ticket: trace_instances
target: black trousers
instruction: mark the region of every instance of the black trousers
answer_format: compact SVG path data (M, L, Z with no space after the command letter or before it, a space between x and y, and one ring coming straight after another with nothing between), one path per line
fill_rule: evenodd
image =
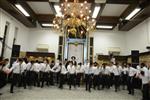
M94 75L93 80L93 88L96 89L96 86L99 91L100 87L100 79L99 75Z
M33 85L33 81L32 72L31 71L27 71L26 76L26 82L29 87Z
M65 82L65 78L66 74L60 74L60 77L59 88L63 89L63 85Z
M122 85L127 85L127 76L128 78L127 74L122 74Z
M149 84L143 84L142 88L143 86L142 91L143 99L141 100L150 100L150 96L149 95L150 89Z
M109 89L110 87L110 82L111 84L110 80L110 76L108 75L102 75L102 89L106 88L105 87Z
M127 86L129 94L135 95L134 94L134 81L133 83L134 77L128 77L127 82Z
M89 74L85 74L85 81L86 87L86 91L89 90L87 91L91 92L92 82L92 74L87 75Z
M83 73L77 73L76 78L76 83L78 86L79 88L80 86L81 80L82 74Z
M52 72L50 72L50 76L49 81L50 85L54 85L54 78L53 80L54 76L54 73Z
M6 81L7 75L2 71L0 71L0 88L1 88L6 85Z
M18 86L21 80L21 76L22 75L13 73L12 76L11 83L10 92L13 93L14 86L18 84Z
M114 73L111 73L110 75L110 79L109 80L110 86L113 86L114 82Z
M26 89L27 79L26 72L23 72L21 76L21 86L25 87L23 88Z
M120 76L118 75L116 76L114 76L114 80L115 90L117 92L119 88L120 84Z
M71 89L72 84L75 88L76 86L76 79L75 81L76 75L74 74L69 74L69 78L68 81L69 85L69 89Z
M48 87L49 85L49 73L47 72L42 72L42 83L41 87L44 87L44 83L45 81Z

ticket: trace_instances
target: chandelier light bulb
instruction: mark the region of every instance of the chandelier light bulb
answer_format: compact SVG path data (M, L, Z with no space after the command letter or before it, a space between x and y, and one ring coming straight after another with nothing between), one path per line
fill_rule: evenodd
M67 7L70 7L70 4L67 4Z
M85 5L87 2L88 1L84 1Z
M95 19L92 19L92 22L95 22Z
M64 5L62 2L61 6L63 7Z
M91 13L91 10L89 10L89 13Z
M82 19L83 15L83 14L81 14L80 16Z
M89 28L87 28L87 31L89 31Z
M81 3L81 7L83 7L83 3Z
M81 34L83 34L83 31L81 31Z
M74 13L71 13L71 16L74 16Z
M89 7L86 7L86 11L88 8Z
M56 22L57 21L53 21L54 25Z
M65 0L66 3L68 0Z
M87 21L89 18L89 16L87 16Z

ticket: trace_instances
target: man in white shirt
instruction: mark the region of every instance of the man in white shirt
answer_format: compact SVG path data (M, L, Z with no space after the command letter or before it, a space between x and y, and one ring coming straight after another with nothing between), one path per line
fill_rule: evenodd
M82 77L83 79L83 73L84 71L82 63L78 63L78 65L76 69L76 83L78 86L79 87L80 87L81 79Z
M105 63L103 64L102 65L102 89L104 89L106 87L108 90L110 87L110 66L109 66Z
M44 86L44 82L46 82L47 86L49 86L49 73L51 69L50 68L48 59L47 59L43 61L45 62L44 63L41 69L42 75L42 83L41 88L45 87Z
M93 80L93 87L95 90L97 86L98 91L100 88L100 74L101 70L97 62L95 62L93 68L94 73Z
M11 70L13 74L12 73L13 76L11 82L10 93L13 93L13 89L15 85L20 83L21 79L21 72L22 68L21 70L21 65L23 61L20 57L17 62L16 61L10 69Z
M27 65L26 63L27 68L26 66L27 73L26 71L27 84L30 88L33 82L32 75L32 71L31 71L33 63L33 61L28 61Z
M53 68L51 69L56 73L54 73L56 77L56 82L58 85L59 81L60 71L60 65L59 67L60 62L59 59L57 59L55 64Z
M39 75L41 68L40 64L38 60L36 60L32 67L33 67L33 69L34 73L33 71L34 77L34 86L40 87L40 80Z
M84 69L83 67L84 73L84 77L85 75L84 80L85 78L86 91L88 90L88 73L90 65L91 64L87 61L84 65Z
M121 67L120 69L118 63L117 63L111 67L113 67L114 78L115 92L117 92L119 88L120 84L120 79L121 71Z
M26 75L27 69L27 59L25 58L23 58L23 61L21 65L21 70L22 68L21 73L21 82L20 86L21 86L25 87L23 88L26 89L27 79Z
M76 70L76 66L71 63L73 62L70 62L68 66L67 65L67 69L69 74L68 84L69 82L69 88L71 91L71 85L75 86L73 87L76 88L76 84L75 79L76 75L75 77Z
M133 81L137 72L137 69L133 68L131 64L126 65L128 66L128 80L127 85L129 94L128 92L128 94L134 95L134 81Z
M141 72L139 74L139 78L142 79L142 92L143 96L142 100L150 100L149 93L149 88L150 90L149 83L149 71L145 64L143 63L141 63Z
M92 92L91 91L92 84L93 78L93 74L94 72L93 67L93 63L91 62L92 63L87 63L85 67L84 66L85 77L86 87L86 91Z
M124 63L122 65L122 82L123 90L125 90L125 86L127 86L128 71L127 65L128 64Z
M63 66L61 62L59 65L61 69L60 72L60 81L59 88L62 89L63 89L63 85L65 82L65 77L68 71L67 70L64 64Z

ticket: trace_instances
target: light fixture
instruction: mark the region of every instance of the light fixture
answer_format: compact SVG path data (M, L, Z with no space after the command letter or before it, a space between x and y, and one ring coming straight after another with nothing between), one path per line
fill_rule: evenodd
M110 25L97 25L96 28L103 29L112 29L114 27Z
M129 20L138 13L141 9L142 8L137 8L135 9L124 19Z
M59 5L54 5L55 10L57 14L57 16L62 16L61 9Z
M29 17L30 16L28 12L19 4L15 4L16 7L27 17Z
M73 38L71 37L76 38L85 38L88 32L92 31L95 29L96 21L96 19L95 21L93 17L92 19L91 13L91 9L90 11L91 6L90 3L89 4L86 0L84 3L80 3L79 0L75 0L73 1L75 2L71 3L66 0L65 2L61 3L61 6L57 5L54 5L55 11L56 9L57 17L56 15L53 21L53 25L55 29L61 32L63 32L68 36L66 37ZM100 8L101 7L97 6L96 11L98 8L98 13L100 9Z
M53 24L43 23L42 26L45 27L53 27L54 25Z
M101 7L100 6L96 6L94 9L94 11L92 17L93 18L97 18L99 12Z

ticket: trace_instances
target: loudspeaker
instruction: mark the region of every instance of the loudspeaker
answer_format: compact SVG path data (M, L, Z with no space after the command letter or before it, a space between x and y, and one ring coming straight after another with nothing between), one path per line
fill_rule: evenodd
M131 52L131 56L132 66L135 67L139 64L139 51L137 50L132 50Z
M20 51L20 45L13 45L12 52L12 57L19 57Z

